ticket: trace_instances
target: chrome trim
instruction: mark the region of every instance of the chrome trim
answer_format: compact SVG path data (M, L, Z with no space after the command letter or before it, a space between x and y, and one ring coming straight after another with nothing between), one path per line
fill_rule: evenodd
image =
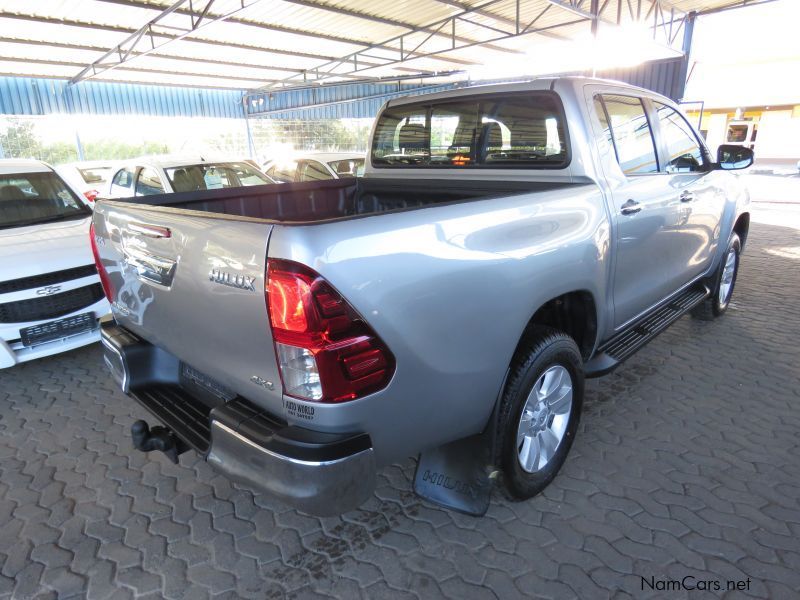
M370 448L342 458L328 461L307 461L279 454L262 446L224 424L212 419L211 426L211 444L206 460L218 471L276 497L307 513L318 516L337 515L357 507L371 495L375 487L376 471L374 451Z
M123 258L124 262L135 270L139 278L168 287L172 284L176 266L176 262L165 258L156 256L144 251L125 248L123 251Z
M119 359L122 375L122 381L120 383L121 388L124 393L128 393L129 374L123 355L101 332L101 343L104 348L112 352ZM104 362L111 372L113 377L115 373L115 369L104 352Z
M156 238L171 238L171 230L167 227L155 226L142 223L130 223L126 226L129 230L140 234L147 237Z

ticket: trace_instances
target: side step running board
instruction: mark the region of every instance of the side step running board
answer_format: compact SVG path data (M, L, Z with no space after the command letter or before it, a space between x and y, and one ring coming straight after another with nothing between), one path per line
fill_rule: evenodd
M682 292L617 334L601 346L596 354L584 366L585 377L599 377L612 371L673 323L708 297L710 292L704 284L698 284Z

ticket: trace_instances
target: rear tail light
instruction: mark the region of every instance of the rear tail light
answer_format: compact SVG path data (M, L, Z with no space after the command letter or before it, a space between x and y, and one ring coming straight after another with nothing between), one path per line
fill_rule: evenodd
M285 394L301 399L324 402L341 402L355 399L384 388L389 383L394 371L394 358L385 344L355 310L325 279L308 267L291 261L269 258L267 270L267 302L278 364Z
M111 284L109 275L103 264L99 255L95 233L94 225L93 222L90 226L90 243L96 267L104 293L109 302L113 302L115 295L115 290Z
M99 193L97 190L88 190L84 192L84 195L89 202L95 202L96 199Z

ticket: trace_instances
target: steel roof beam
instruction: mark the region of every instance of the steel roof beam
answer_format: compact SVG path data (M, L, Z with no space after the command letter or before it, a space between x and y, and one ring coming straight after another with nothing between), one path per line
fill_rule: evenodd
M88 29L93 29L118 33L136 33L134 29L116 26L88 23L81 21L43 17L4 12L0 12L0 18L23 20L32 22L53 24ZM220 41L203 38L193 37L188 42L220 47L224 47L264 53L313 59L333 59L334 57L321 56L317 54L251 45L234 42ZM162 37L172 41L177 40L178 36L161 32L153 33L158 37Z
M679 32L687 15L684 11L678 10L668 0L604 0L602 5L597 4L596 14L583 8L584 0L547 0L550 5L564 10L591 20L594 32L599 22L619 26L623 21L623 14L627 14L631 21L644 24L652 31L654 41L661 37L660 44L672 49L677 40ZM616 6L615 17L606 16L606 10L612 5ZM677 31L673 26L674 22L679 24Z
M412 52L418 52L432 37L440 32L450 32L451 45L447 48L421 52L424 57L431 57L462 49L480 45L485 46L490 42L500 41L550 30L586 21L586 17L535 29L531 28L533 22L523 29L521 24L517 24L512 32L500 32L495 28L486 28L495 35L486 40L463 43L458 40L456 34L457 23L478 10L484 10L493 5L506 0L489 0L479 5L473 6L451 16L420 27L416 30L402 34L380 42L380 45L392 45L398 53L395 58L388 58L380 67L391 67L418 58L405 51L406 39L411 35L429 32L421 42L416 37L411 43L416 44ZM333 61L329 61L306 71L301 75L295 75L288 77L278 84L266 87L273 90L285 88L294 84L323 83L327 80L334 79L343 75L352 75L375 68L366 66L359 60L369 49L347 55ZM542 11L538 18L546 11Z
M427 26L419 26L409 23L372 15L358 11L353 10L326 4L315 0L282 0L285 2L311 8L330 12L395 27L403 28L414 31L429 33L433 35L447 35ZM498 46L487 45L487 48L492 50L516 54L522 54L518 51ZM458 41L464 43L469 43L478 41L467 37L458 36Z
M259 29L313 38L323 39L329 41L363 47L371 45L365 41L328 34L312 32L305 30L292 28L268 23L264 23L241 18L233 16L226 19L226 22ZM140 0L94 0L96 1L119 5L130 6L143 9L157 11L164 7L158 5L154 5L149 2ZM176 14L191 15L189 10L179 8L174 11ZM219 16L218 14L212 13L208 13L212 16Z
M252 45L234 42L213 40L205 38L193 37L188 42L218 47L233 48L249 51L310 59L335 60L335 57ZM79 21L4 12L0 12L0 18L22 20L37 23L45 23L79 28L99 30L118 33L135 33L134 29L111 25L95 24ZM175 35L159 32L154 35L172 40L178 39ZM448 62L454 62L468 65L476 63L470 61L453 61L448 59ZM147 54L162 55L161 50L157 49ZM304 69L296 68L290 71L302 73ZM205 59L199 58L197 60L201 62ZM107 48L99 48L100 52Z
M515 19L511 19L486 9L479 9L473 10L474 14L493 19L515 29L516 33L521 33L516 29L519 22L519 9L521 0L516 0L515 4L517 13ZM436 2L464 10L470 10L469 5L459 0L434 0ZM542 32L542 35L556 39L565 40L568 39L561 35L550 32Z
M214 73L177 72L170 70L136 67L125 65L118 65L116 69L126 71L169 75L177 77L203 77L217 79L262 82L278 81L273 79L264 79L245 76L240 77L232 75L221 75ZM72 67L82 67L85 63L70 61L64 61L52 59L19 58L11 57L3 57L2 60L14 62Z
M144 40L149 41L149 48L142 50L137 50L138 54L134 57L147 55L163 45L191 36L201 29L217 22L223 21L250 6L261 0L241 0L238 8L213 18L207 18L207 14L210 8L216 0L207 0L203 8L195 12L193 0L178 0L144 25L120 43L91 64L86 66L69 81L71 85L117 67L132 59L130 54ZM159 22L175 12L188 3L191 13L190 18L190 26L177 35L172 39L161 39L157 46L157 32L153 29L160 26Z
M180 61L198 64L206 64L238 67L259 70L266 70L293 73L300 73L303 69L278 66L271 66L260 64L246 63L205 58L196 58L159 52L152 52L150 56L163 59ZM61 42L53 42L20 38L16 38L0 37L0 43L7 43L23 45L28 45L59 48L70 50L75 50L99 52L105 51L106 47L77 44L73 44Z

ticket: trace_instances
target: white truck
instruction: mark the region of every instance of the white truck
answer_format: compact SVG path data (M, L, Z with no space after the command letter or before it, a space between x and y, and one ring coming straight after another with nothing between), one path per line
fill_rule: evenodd
M80 193L69 186L47 165L38 160L0 160L0 368L65 351L100 340L99 319L110 311L103 292L88 241L91 211L80 198Z

